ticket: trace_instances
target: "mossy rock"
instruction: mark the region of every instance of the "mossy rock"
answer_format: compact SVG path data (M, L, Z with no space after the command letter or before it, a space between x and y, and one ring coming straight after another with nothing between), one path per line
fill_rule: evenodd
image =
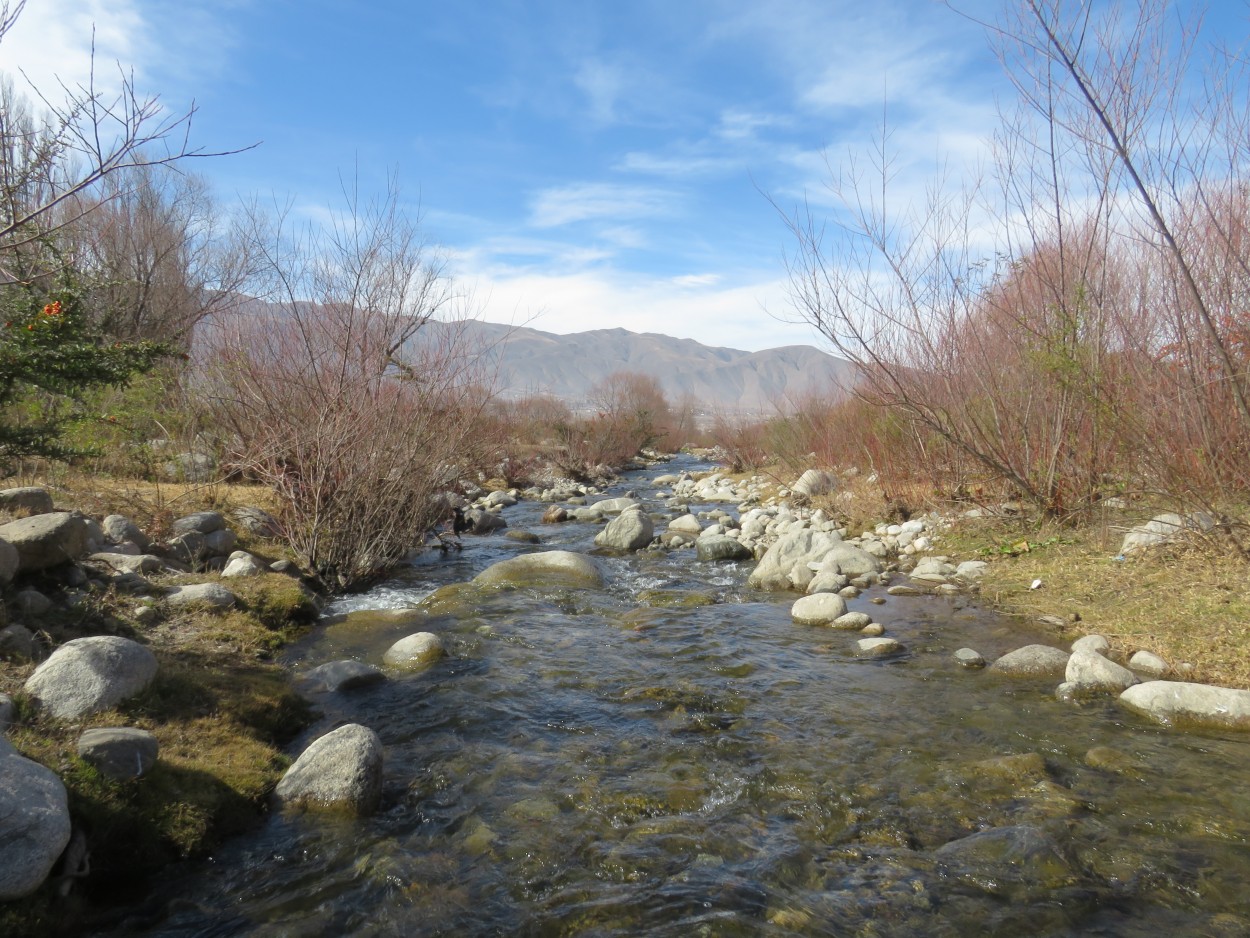
M649 606L664 608L685 609L714 605L718 602L714 594L690 590L666 589L652 589L640 592L637 598L640 603Z

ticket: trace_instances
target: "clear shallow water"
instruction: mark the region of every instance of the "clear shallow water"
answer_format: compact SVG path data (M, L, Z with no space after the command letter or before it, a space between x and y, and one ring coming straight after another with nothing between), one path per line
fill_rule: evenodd
M291 655L297 670L348 655L377 663L392 642L418 629L438 632L452 649L448 660L374 688L316 699L325 716L308 738L346 721L376 729L388 749L383 811L363 822L277 814L261 829L159 887L143 921L123 931L168 936L496 935L1241 935L1249 929L1250 742L1241 737L1182 733L1148 724L1108 703L1076 709L1054 701L1051 684L1009 683L958 668L951 653L966 644L991 657L1030 641L1043 640L958 598L861 596L850 607L871 612L906 649L883 661L854 657L855 634L795 626L788 617L793 595L755 594L744 587L751 565L708 565L681 551L665 557L598 557L610 582L604 592L495 592L451 615L359 616L322 628ZM467 580L494 560L536 548L497 537L469 540L459 556L424 555L401 577L370 594L345 600L339 610L412 607L439 586ZM507 509L509 524L541 534L544 548L590 549L597 525L539 526L540 504ZM672 609L639 603L654 589L699 591L719 600L713 605ZM651 499L654 489L637 476L624 485Z

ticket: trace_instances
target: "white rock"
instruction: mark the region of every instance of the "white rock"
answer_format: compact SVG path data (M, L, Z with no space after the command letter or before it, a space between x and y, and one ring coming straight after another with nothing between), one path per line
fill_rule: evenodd
M73 640L57 648L49 658L41 664L26 682L25 690L38 701L40 707L54 718L68 720L108 709L145 689L157 673L158 664L150 650L134 641L116 636L93 636Z
M1110 643L1104 636L1097 634L1093 634L1080 637L1071 644L1071 651L1075 653L1079 651L1090 652L1100 655L1104 655L1110 650Z
M65 786L53 771L21 755L0 736L0 901L19 899L35 891L45 881L71 837L71 823Z
M281 804L314 809L344 810L359 815L367 815L376 811L381 799L383 775L383 748L375 732L358 724L347 724L317 739L304 751L279 782L274 795Z
M802 597L793 604L791 611L792 618L796 623L811 625L828 625L847 613L845 601L837 594L829 593L819 593Z
M1138 650L1130 659L1128 663L1130 668L1149 677L1161 678L1167 675L1171 669L1167 662L1159 656L1148 651Z
M856 644L858 653L862 655L882 655L892 653L899 650L902 646L896 639L885 637L871 637L858 640Z
M444 657L446 653L445 645L437 635L427 632L418 632L399 640L388 649L383 658L384 663L394 667L415 668L423 666Z
M1107 659L1097 652L1089 650L1076 650L1071 654L1065 669L1065 680L1084 692L1093 691L1105 693L1119 693L1138 682L1138 678L1129 670Z
M1250 691L1226 688L1187 682L1151 681L1131 686L1119 696L1120 704L1166 725L1186 724L1204 727L1227 728L1242 730L1250 729Z

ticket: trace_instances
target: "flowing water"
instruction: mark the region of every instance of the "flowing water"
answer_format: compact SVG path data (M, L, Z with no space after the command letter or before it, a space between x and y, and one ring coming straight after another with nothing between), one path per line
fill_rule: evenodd
M745 585L751 565L699 564L690 552L596 557L610 582L604 591L506 591L412 608L439 586L469 579L490 563L527 550L558 548L591 551L596 524L538 525L543 505L524 503L504 511L511 526L541 533L540 547L499 537L469 538L462 554L421 556L399 579L335 607L340 613L292 654L296 670L347 656L378 663L389 644L416 630L440 633L452 653L439 664L368 689L317 697L324 718L301 744L343 722L373 727L386 745L386 789L380 813L362 821L277 813L263 827L160 887L168 912L142 933L173 936L504 935L848 935L863 936L1070 935L1239 935L1249 933L1250 740L1233 734L1195 734L1154 726L1105 702L1077 708L1055 701L1052 683L1011 682L959 668L951 653L968 645L989 657L1046 637L986 613L964 598L894 597L874 588L849 604L872 614L905 649L885 660L855 657L855 634L794 625L788 614L794 595L753 593ZM647 476L638 473L609 495L635 489L663 515Z

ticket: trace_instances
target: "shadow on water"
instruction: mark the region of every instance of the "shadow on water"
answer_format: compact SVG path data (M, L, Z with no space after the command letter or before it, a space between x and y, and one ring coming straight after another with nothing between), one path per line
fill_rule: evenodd
M499 537L468 540L461 555L424 555L398 578L336 610L391 610L330 622L291 654L296 670L344 656L376 663L394 640L419 629L440 633L452 655L427 670L349 693L317 697L325 718L311 736L347 720L374 727L387 746L386 793L380 814L359 822L275 814L263 828L163 884L155 902L165 912L128 933L176 936L487 935L1232 935L1250 932L1248 744L1238 736L1184 734L1147 724L1107 703L1074 708L1055 701L1050 684L1012 683L958 668L951 653L967 644L989 657L1043 637L979 609L965 598L889 597L871 590L849 605L871 613L904 648L884 660L855 657L853 635L792 624L789 596L753 593L744 586L751 565L698 564L689 550L663 556L597 557L610 583L600 592L499 591L452 614L429 615L412 610L423 597L518 552L556 547L590 552L597 525L540 526L541 505L523 503L505 511L510 525L541 534L538 548ZM667 511L647 475L628 479L659 516ZM638 602L647 591L695 591L717 599L701 606L667 595Z

